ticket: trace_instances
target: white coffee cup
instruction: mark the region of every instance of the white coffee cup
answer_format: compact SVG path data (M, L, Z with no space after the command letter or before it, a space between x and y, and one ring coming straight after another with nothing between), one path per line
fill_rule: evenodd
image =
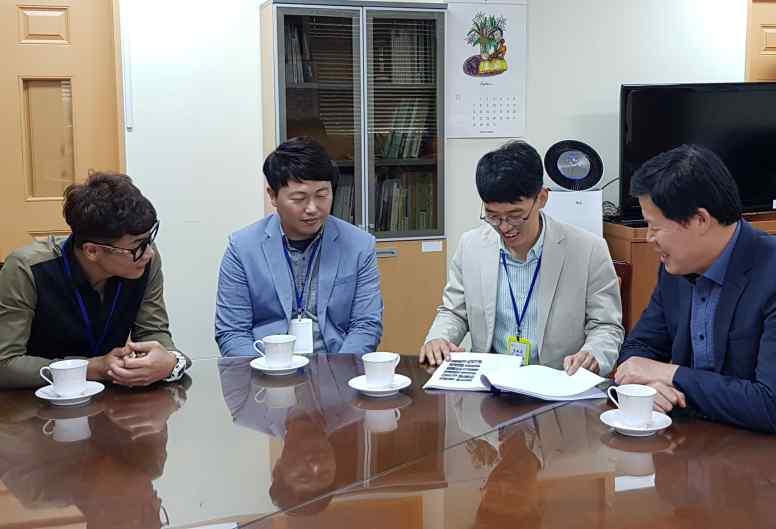
M393 409L379 410L367 410L365 416L365 425L367 430L374 433L381 433L393 431L397 429L401 414L398 409L392 408Z
M253 344L254 349L260 356L264 356L268 366L281 368L291 366L296 338L291 335L270 335L261 340L256 340Z
M255 394L254 399L258 404L262 404L266 403L267 407L272 408L289 408L295 406L297 402L295 387L294 385L285 387L275 387L263 388Z
M298 353L312 353L314 348L313 337L313 321L309 318L292 318L289 327L289 335L296 336L295 351Z
M392 352L375 352L369 353L362 356L364 364L367 386L373 388L379 388L391 386L393 382L395 369L400 361L400 356Z
M627 384L619 386L611 386L608 390L609 399L619 408L621 420L628 426L642 427L647 425L651 422L653 409L657 391L649 386L637 384ZM617 394L617 400L613 397L612 392L614 389Z
M72 397L80 395L86 390L86 380L88 361L84 359L69 359L54 362L47 366L42 367L39 371L40 376L50 384L54 393L61 397ZM48 370L50 377L45 374Z
M54 440L60 442L73 442L91 438L91 432L88 420L88 416L66 419L50 419L43 425L42 430L43 434L49 437L53 436Z

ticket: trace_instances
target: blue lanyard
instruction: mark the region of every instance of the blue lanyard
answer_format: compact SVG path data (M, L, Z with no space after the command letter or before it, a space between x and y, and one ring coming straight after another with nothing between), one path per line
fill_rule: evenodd
M539 273L541 266L542 257L540 256L530 285L528 293L526 297L521 315L518 309L509 274L506 263L506 253L502 250L500 250L501 260L509 288L511 300L517 324L517 338L521 337L522 322L525 317L527 310Z
M292 279L295 295L295 299L296 303L295 308L297 314L300 318L304 309L303 303L304 301L304 292L310 276L311 269L319 249L322 238L321 235L313 244L313 248L307 266L306 274L303 282L301 292L297 287L296 278L294 272L293 264L289 253L287 241L285 237L283 239L283 247L285 256Z
M83 321L85 325L87 337L91 346L92 356L99 356L100 350L107 335L123 286L123 282L119 282L114 298L112 302L110 311L101 336L98 341L95 337L92 323L82 296L78 288L73 284L76 299L78 303ZM69 237L62 246L62 257L64 269L67 277L71 284L73 280L71 268L67 256L67 248L71 241Z

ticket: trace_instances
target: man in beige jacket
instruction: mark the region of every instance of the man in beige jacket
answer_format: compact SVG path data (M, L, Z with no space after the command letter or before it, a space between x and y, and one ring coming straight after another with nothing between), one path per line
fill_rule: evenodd
M540 364L574 373L580 366L605 376L613 369L624 335L618 280L605 241L599 237L553 219L542 211L550 193L543 185L543 169L540 155L525 142L511 142L484 156L478 164L476 174L477 189L483 202L483 225L463 234L450 267L442 302L420 353L420 361L438 365L453 352L462 350L459 343L471 332L472 351L522 355L524 363Z

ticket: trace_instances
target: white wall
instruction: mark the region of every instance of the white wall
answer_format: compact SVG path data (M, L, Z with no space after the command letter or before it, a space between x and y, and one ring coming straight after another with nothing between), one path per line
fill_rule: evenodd
M619 176L619 90L621 84L732 81L744 81L747 2L743 0L528 0L529 10L528 30L529 36L527 115L527 139L543 155L552 144L563 139L577 139L588 143L598 151L604 163L603 183ZM475 186L473 169L479 157L504 141L489 140L448 140L446 174L447 231L451 256L463 231L477 224L480 205ZM604 199L619 203L619 186L615 183L606 189Z
M260 171L261 150L258 15L257 0L201 1L181 0L122 0L122 30L129 35L134 129L126 135L127 171L156 206L161 222L159 245L164 263L165 291L174 339L180 348L196 358L217 355L213 334L214 304L218 269L228 233L263 216Z

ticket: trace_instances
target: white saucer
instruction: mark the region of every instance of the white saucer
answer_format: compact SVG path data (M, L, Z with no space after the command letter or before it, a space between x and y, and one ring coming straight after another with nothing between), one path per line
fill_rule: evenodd
M307 365L310 360L306 357L297 355L293 355L291 365L282 367L268 366L264 357L259 357L254 359L250 362L250 366L268 375L277 376L287 375L295 373L299 369Z
M40 388L35 391L35 395L40 398L49 401L52 405L59 406L75 406L87 403L93 396L98 394L106 388L102 383L95 381L87 381L85 390L82 394L71 397L62 397L54 393L53 389L51 385L45 386Z
M669 427L672 423L671 417L656 411L652 411L652 419L646 426L640 427L627 425L621 421L620 410L615 409L606 411L600 415L600 420L605 424L621 434L629 436L644 437L653 435Z
M395 395L401 390L411 385L411 379L401 374L395 374L392 385L381 388L372 388L366 384L366 375L362 375L351 379L347 382L349 386L364 395L371 397L387 397Z

